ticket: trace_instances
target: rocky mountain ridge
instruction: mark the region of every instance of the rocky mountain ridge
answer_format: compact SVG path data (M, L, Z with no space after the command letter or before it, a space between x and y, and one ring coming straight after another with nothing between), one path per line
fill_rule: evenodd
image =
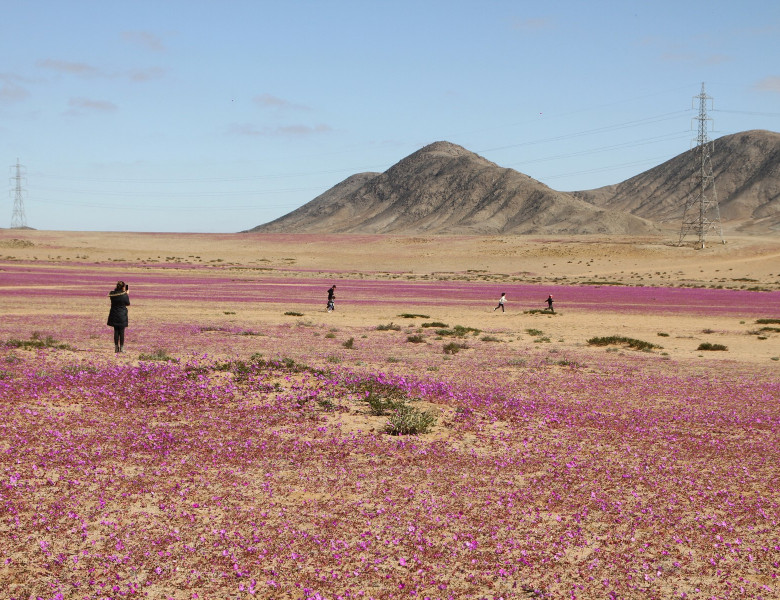
M249 231L271 233L489 234L651 234L678 227L687 195L691 194L700 160L695 148L621 183L589 191L559 192L520 172L501 166L450 142L434 142L403 159L383 173L359 173L348 178L293 212ZM712 161L722 222L727 227L747 233L780 233L780 134L767 131L750 131L715 139Z

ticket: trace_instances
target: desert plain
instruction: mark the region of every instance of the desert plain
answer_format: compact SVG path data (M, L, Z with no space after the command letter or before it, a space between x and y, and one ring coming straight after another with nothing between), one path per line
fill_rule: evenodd
M713 238L701 251L667 237L413 236L115 233L0 230L0 596L10 598L680 598L780 598L780 467L780 237ZM125 352L116 355L107 325L108 293L119 279L129 282L131 303ZM336 284L336 311L325 312L326 290ZM554 297L555 313L544 310L548 293ZM505 291L506 311L493 310Z

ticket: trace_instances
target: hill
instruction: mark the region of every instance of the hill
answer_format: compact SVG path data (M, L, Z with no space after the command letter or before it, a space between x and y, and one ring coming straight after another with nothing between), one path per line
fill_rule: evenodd
M780 232L780 134L768 131L754 130L722 137L714 141L711 157L716 190L722 223L742 232L755 233ZM695 150L690 150L652 169L618 184L583 192L573 192L574 196L600 207L625 212L663 224L679 225L686 198L694 189L695 174L700 167L700 160Z
M457 145L446 142L435 142L412 154L381 174L369 173L354 175L295 211L276 220L250 230L256 232L356 233L511 234L534 233L559 234L594 233L650 233L656 231L655 225L643 218L602 208L563 192L558 192L519 172L501 167Z
M692 192L699 160L696 152L691 150L622 183L587 191L559 192L513 169L501 167L458 145L441 141L429 145L405 158L383 173L362 173L351 176L300 208L271 222L248 230L253 232L286 233L504 234L619 234L640 235L660 232L664 228L677 228L687 196ZM747 233L766 233L780 230L780 134L767 131L748 131L715 140L712 161L723 224Z

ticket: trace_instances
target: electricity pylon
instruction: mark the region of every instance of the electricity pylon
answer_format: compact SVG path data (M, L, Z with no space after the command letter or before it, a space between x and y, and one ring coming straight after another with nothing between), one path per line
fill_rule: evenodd
M693 98L694 102L698 99L698 127L697 144L694 150L697 161L698 170L695 176L695 185L694 189L687 199L684 209L678 245L682 244L684 239L690 232L697 236L696 248L704 249L707 234L712 230L719 235L721 243L725 243L723 237L718 203L711 160L711 155L714 149L714 144L708 138L708 124L711 120L707 114L707 103L712 101L712 97L708 96L705 91L705 84L702 82L701 93Z
M15 190L13 210L11 221L11 228L23 228L27 227L26 219L23 200L23 189L22 185L23 177L23 168L18 159L15 166L15 174L12 178L15 182Z

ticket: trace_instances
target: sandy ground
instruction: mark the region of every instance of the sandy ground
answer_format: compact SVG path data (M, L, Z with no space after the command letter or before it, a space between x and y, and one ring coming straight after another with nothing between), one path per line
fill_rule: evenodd
M142 262L150 264L171 263L219 266L242 266L273 269L290 268L328 272L396 272L418 274L468 273L474 278L508 275L522 275L542 281L576 282L598 279L645 285L697 284L740 288L760 285L772 289L780 289L780 237L729 237L725 245L714 242L703 250L677 246L674 238L628 238L581 236L569 238L534 236L495 237L439 236L428 237L223 234L108 233L94 232L55 232L0 229L0 259L69 262Z
M422 280L465 279L481 282L518 282L562 285L601 282L649 286L673 286L773 290L780 290L780 238L730 237L725 245L715 244L702 250L676 246L673 238L611 238L584 236L571 238L521 237L448 237L348 236L229 234L161 234L0 230L0 278L3 265L23 262L34 267L54 264L80 272L86 270L104 271L109 286L116 271L131 279L133 274L164 269L174 277L196 266L199 277L237 273L243 277L354 278ZM754 320L732 315L654 315L614 313L606 306L596 311L572 311L559 304L556 316L525 313L529 306L518 306L510 296L506 313L492 312L492 297L483 308L444 306L424 307L432 319L500 332L509 344L527 344L545 337L551 349L584 348L593 336L620 335L659 344L663 353L672 358L697 362L740 361L770 365L780 356L780 333L757 334ZM250 327L279 322L288 304L248 303L229 314L210 304L157 301L133 306L133 319L208 319ZM309 320L346 327L364 327L398 320L399 308L385 305L350 307L347 301L331 316L310 307L304 311ZM51 310L51 299L9 297L2 299L2 312L17 314ZM74 314L105 313L105 297L87 301L80 299L65 301L60 310ZM726 345L729 352L701 352L696 350L702 341ZM529 336L528 329L541 330L543 336ZM774 313L763 316L780 318L780 305Z

